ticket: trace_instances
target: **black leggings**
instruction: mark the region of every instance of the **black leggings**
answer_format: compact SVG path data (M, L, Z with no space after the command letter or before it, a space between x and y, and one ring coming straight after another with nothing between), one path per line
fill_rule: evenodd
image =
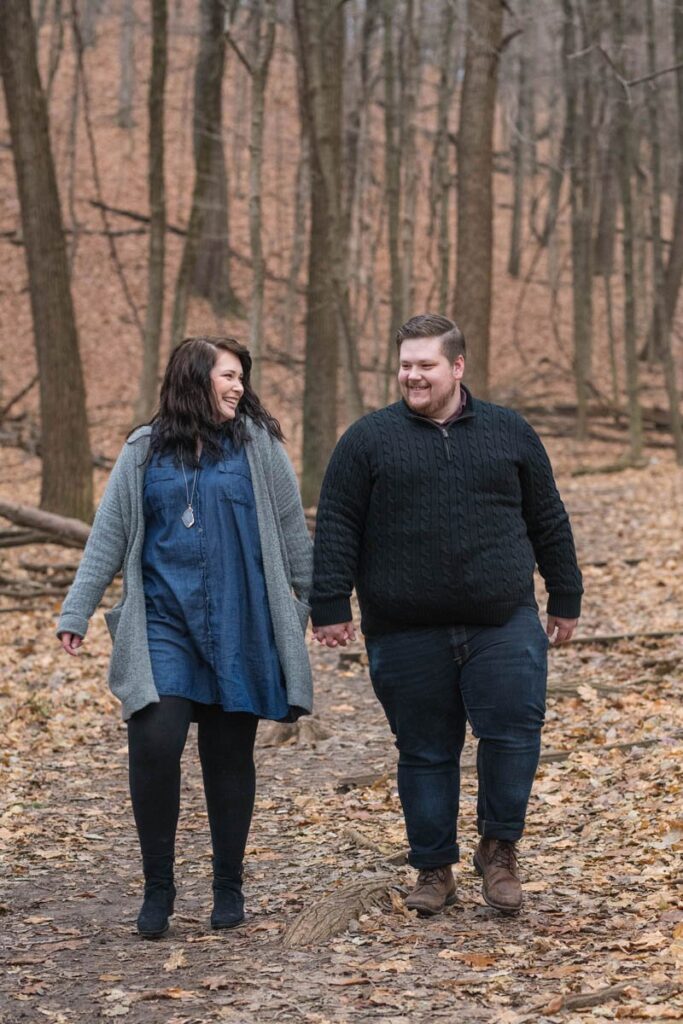
M203 705L181 697L162 696L159 703L151 704L132 716L128 723L130 791L145 869L153 865L172 862L180 804L181 758L191 721L195 718L198 724L198 746L213 847L215 874L231 876L240 871L252 816L255 793L255 771L253 753L258 717L245 713L228 713L215 705Z

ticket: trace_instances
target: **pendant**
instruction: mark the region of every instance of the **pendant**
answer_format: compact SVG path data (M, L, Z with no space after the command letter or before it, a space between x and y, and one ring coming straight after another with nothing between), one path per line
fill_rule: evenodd
M188 505L182 514L181 518L183 523L185 527L190 528L194 525L195 521L193 510L191 505Z

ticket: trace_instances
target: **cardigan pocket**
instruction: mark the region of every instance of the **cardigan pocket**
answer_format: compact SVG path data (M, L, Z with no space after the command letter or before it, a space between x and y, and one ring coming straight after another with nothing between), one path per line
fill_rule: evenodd
M112 641L114 641L122 612L123 604L122 602L109 609L104 611L104 616Z
M305 635L311 610L311 607L308 603L301 600L292 594L292 597L297 615L303 632Z

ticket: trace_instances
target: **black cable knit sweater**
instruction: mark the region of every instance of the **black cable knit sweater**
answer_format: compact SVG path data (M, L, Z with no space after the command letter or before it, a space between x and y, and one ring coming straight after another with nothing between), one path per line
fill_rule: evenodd
M314 582L311 598L313 625L344 623L351 620L350 594L355 585L361 607L363 632L369 636L416 627L451 624L500 625L521 605L535 606L533 575L536 562L549 590L548 614L569 618L579 617L583 589L569 519L559 495L546 451L532 427L515 411L474 399L468 391L464 414L445 428L413 412L401 401L361 418L346 431L335 448L322 487L316 526Z

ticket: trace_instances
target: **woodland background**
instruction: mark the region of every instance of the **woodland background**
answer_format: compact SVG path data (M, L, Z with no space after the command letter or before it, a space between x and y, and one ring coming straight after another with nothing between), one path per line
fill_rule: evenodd
M683 243L683 4L674 0L313 0L151 0L5 0L0 9L0 57L5 105L0 114L0 514L0 672L3 877L0 1006L6 1020L86 1021L117 1015L132 1021L367 1020L564 1021L681 1019L680 968L683 961L681 742L683 451L680 418ZM543 435L575 528L587 593L578 643L552 654L545 750L522 851L528 903L520 919L501 919L484 907L467 860L473 848L473 776L467 775L458 905L427 924L405 914L399 892L412 884L392 770L395 755L359 652L312 651L318 694L315 722L291 734L262 728L258 759L260 786L247 874L250 922L235 936L207 935L209 853L196 758L189 746L180 842L181 901L168 942L140 944L132 929L141 884L125 782L125 737L104 683L109 639L97 615L81 659L67 663L53 636L55 614L77 564L77 550L120 443L132 425L151 416L160 371L173 342L190 333L231 333L251 346L260 395L281 421L311 510L333 441L350 420L394 398L393 330L404 318L428 308L455 316L469 338L467 380L476 393L520 409Z

